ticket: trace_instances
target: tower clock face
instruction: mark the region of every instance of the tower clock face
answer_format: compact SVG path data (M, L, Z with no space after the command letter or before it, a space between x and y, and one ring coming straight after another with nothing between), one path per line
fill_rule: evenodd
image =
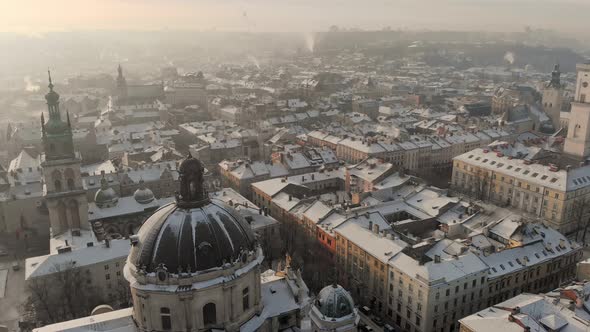
M582 85L584 88L588 87L588 82L583 82Z

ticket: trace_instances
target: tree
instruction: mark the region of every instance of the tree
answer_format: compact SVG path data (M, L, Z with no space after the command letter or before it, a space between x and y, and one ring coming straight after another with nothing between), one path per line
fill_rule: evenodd
M50 324L82 317L88 316L93 308L100 304L105 303L104 299L99 294L96 289L87 283L87 278L83 276L80 269L75 267L75 263L71 261L54 265L49 273L43 276L32 278L27 281L27 288L29 295L24 305L24 316L34 322L45 324Z

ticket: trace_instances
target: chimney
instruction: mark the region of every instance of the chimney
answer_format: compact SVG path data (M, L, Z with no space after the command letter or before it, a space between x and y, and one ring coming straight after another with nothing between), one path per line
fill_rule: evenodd
M568 305L568 307L567 305L568 310L573 311L575 311L576 307L576 305L575 301L571 300Z
M379 225L375 223L372 227L373 233L378 234L379 234Z
M289 195L288 197L288 201L292 201L292 195Z
M369 221L369 225L368 226L369 230L372 230L373 228L373 222L371 221Z
M441 256L439 255L435 255L434 258L434 263L440 263L441 261Z
M65 246L69 246L69 243L67 239L65 241Z
M311 175L311 179L312 181L315 180L315 175L313 172Z

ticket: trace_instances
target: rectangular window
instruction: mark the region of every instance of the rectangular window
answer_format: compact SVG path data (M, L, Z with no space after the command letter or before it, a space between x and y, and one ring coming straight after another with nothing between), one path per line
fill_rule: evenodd
M243 311L245 311L249 309L249 288L247 287L243 289L243 298L242 296L243 304Z
M171 317L170 309L165 307L160 309L161 320L162 330L172 330Z

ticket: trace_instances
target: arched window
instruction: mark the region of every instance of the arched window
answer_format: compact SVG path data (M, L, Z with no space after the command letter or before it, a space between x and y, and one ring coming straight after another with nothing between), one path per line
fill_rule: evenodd
M51 174L52 180L53 178L54 187L54 191L58 192L62 191L62 175L60 171L58 170L54 170Z
M73 178L68 178L67 181L68 190L74 190L75 188L74 182Z
M171 315L170 309L166 307L161 307L160 311L162 330L172 330Z
M202 311L203 317L203 321L205 326L212 324L216 324L216 307L214 303L208 303L203 307Z
M80 215L78 202L75 200L71 200L69 203L69 209L72 221L72 225L71 225L73 229L79 229L80 227Z
M60 201L57 206L58 217L59 219L60 225L62 229L62 231L68 228L68 224L66 211L66 207L64 203Z
M54 187L56 192L58 192L62 191L62 185L60 180L56 179L54 181Z
M75 177L74 172L71 168L69 168L65 170L64 175L66 179L67 186L69 190L74 190L75 185L74 178Z

